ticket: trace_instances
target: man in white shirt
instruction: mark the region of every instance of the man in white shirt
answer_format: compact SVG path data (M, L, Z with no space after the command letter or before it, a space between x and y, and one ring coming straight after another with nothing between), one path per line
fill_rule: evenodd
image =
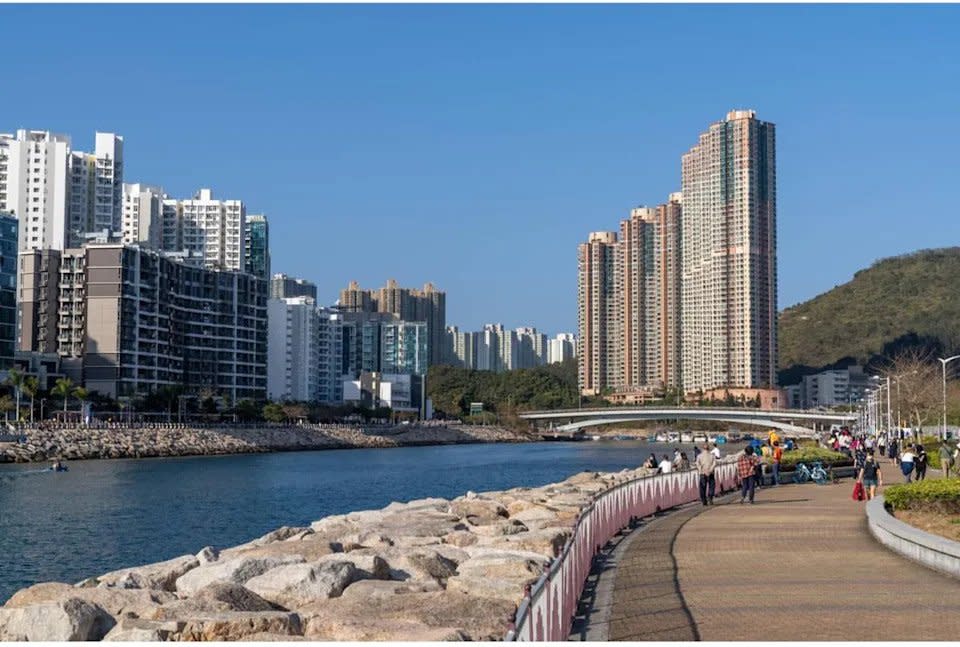
M659 467L660 473L665 474L671 473L673 465L667 456L663 455L662 461L660 462Z
M713 443L710 453L714 455L715 458L719 460L721 458L721 454L719 449L716 443Z

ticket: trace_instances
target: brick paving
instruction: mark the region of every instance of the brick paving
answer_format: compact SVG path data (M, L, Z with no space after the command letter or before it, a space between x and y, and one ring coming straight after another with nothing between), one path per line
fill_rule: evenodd
M675 511L635 537L618 557L609 612L600 615L609 640L956 640L960 633L960 582L903 559L874 541L867 528L862 502L851 500L852 478L835 485L788 485L757 490L756 505L738 505L739 498L706 509L699 505ZM902 482L901 474L891 465L883 465L885 484Z

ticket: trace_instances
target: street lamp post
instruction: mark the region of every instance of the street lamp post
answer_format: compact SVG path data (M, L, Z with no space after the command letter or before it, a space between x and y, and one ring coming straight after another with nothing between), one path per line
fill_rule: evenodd
M956 359L960 359L960 355L956 355L945 359L943 358L938 358L942 366L942 417L941 440L946 440L946 368L947 364Z

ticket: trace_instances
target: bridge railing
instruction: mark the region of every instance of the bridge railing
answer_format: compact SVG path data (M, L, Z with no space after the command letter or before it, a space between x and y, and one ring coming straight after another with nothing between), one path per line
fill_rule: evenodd
M571 535L559 556L553 560L544 574L532 587L519 606L513 627L506 636L506 640L527 641L566 641L569 636L577 606L591 568L594 555L634 518L649 516L655 512L699 500L699 475L696 469L668 474L644 477L624 482L602 492L581 513ZM716 466L716 487L718 492L735 487L736 460L729 456Z
M603 414L614 415L628 411L663 411L692 413L727 412L746 416L771 415L782 417L813 417L825 419L848 420L856 420L858 415L854 412L849 412L822 410L788 409L783 408L763 409L746 407L686 406L613 406L597 408L524 411L517 413L520 418L551 416L563 417L568 416L580 417L586 415Z

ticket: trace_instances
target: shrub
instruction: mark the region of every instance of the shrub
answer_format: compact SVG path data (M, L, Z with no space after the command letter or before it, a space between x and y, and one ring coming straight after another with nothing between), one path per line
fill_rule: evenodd
M908 510L933 512L941 514L960 514L960 478L927 480L891 486L885 489L884 494L885 501L895 510Z
M782 469L793 469L797 463L804 463L809 464L816 461L820 461L825 466L829 465L852 464L852 460L845 454L824 448L814 447L802 447L802 448L784 453L782 457Z

